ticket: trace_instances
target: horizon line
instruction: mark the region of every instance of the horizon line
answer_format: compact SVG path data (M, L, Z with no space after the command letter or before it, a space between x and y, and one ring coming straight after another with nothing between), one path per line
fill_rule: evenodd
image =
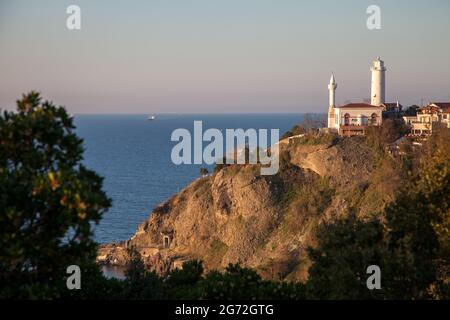
M164 112L156 113L158 112L153 113L131 112L78 112L69 114L76 115L144 115L148 116L149 114L154 115L235 115L233 114L248 115L262 114L273 115L282 114L286 115L301 114L328 114L325 112Z

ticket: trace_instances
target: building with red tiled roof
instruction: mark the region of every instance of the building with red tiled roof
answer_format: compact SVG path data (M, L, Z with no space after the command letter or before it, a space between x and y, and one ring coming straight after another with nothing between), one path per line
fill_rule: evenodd
M340 106L338 106L338 108L353 109L370 108L380 108L380 106L377 106L366 103L350 103Z
M450 129L450 102L439 102L437 103L430 103L426 106L419 109L416 116L412 117L404 116L403 118L406 124L411 127L411 133L414 135L427 135L432 134L433 128L440 124L444 124Z
M448 115L450 112L450 102L434 102L429 104L430 106L434 106L437 107L441 109L443 113L447 113Z
M448 128L450 128L450 102L433 102L435 103L430 103L431 106L438 107L440 110L439 121L447 125Z
M382 123L382 112L385 106L383 106L385 93L384 82L384 74L386 70L384 63L379 57L374 61L371 69L372 73L371 94L371 103L350 103L336 107L335 100L335 92L337 88L337 84L333 73L328 86L329 92L328 127L329 130L346 136L357 135L364 135L368 126L380 126Z
M382 113L383 107L364 103L351 103L333 108L333 114L329 115L334 121L332 127L341 135L347 136L356 135L363 135L368 126L379 126L382 122Z

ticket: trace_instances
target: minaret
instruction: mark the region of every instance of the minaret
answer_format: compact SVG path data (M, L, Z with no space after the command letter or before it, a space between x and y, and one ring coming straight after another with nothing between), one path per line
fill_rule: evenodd
M373 63L371 69L371 105L379 106L385 102L385 73L386 69L384 65L384 61L383 61L378 57Z
M328 120L328 128L333 128L335 123L334 119L335 113L334 115L335 101L335 93L337 86L337 84L335 80L334 74L332 73L328 87L329 91L329 101Z

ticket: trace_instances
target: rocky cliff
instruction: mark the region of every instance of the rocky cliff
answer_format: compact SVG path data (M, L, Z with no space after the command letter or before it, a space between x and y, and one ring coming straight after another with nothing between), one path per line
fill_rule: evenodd
M237 165L227 166L210 176L197 179L183 190L153 210L148 219L141 224L133 237L126 242L106 245L99 248L97 260L101 263L124 265L129 261L128 249L133 248L138 251L148 268L164 273L173 268L180 267L185 260L201 259L207 269L222 268L232 262L257 269L260 274L266 278L305 280L309 264L306 248L314 245L315 228L324 221L341 216L353 211L363 217L379 213L385 204L392 200L396 190L395 175L385 168L381 169L374 151L359 137L340 139L323 138L317 139L299 138L280 144L280 172L274 176L260 176L258 165ZM393 182L383 184L384 180Z

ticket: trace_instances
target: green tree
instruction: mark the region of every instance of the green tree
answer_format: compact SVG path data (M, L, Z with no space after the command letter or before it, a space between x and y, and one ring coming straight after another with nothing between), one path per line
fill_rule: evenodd
M398 289L396 296L404 294L418 298L425 298L431 295L436 298L449 298L450 242L450 144L450 130L446 128L437 128L424 146L419 166L415 172L412 185L395 203L386 210L387 227L389 232L389 243L390 249L396 251L397 265L403 269L403 279L399 273L393 280L398 282L394 289Z
M373 147L383 150L387 145L392 143L404 135L409 132L409 130L402 120L387 119L383 121L381 126L370 126L366 128L365 138L368 144Z
M0 295L30 298L46 298L57 297L62 293L57 289L65 286L66 267L70 265L91 266L95 260L96 245L92 238L92 224L99 222L103 214L110 207L110 201L102 189L102 178L81 163L83 153L82 140L75 135L73 121L63 107L57 107L48 101L42 102L38 92L30 92L17 102L17 112L4 111L0 116L0 281L3 285L0 289Z
M321 128L326 127L326 119L325 115L321 114L312 114L308 113L303 116L303 119L290 130L286 132L282 135L281 140L285 139L292 136L314 132Z
M409 107L404 111L406 112L404 112L406 116L416 116L418 111L420 108L420 107L416 105L413 105Z
M185 262L181 269L172 270L167 276L161 277L154 272L147 271L138 253L133 253L122 288L113 282L109 283L109 289L113 288L121 293L111 296L123 299L153 299L189 300L240 299L305 299L305 288L304 284L262 280L254 269L243 268L238 265L230 264L225 271L214 270L204 275L203 262L195 260Z
M450 258L450 143L450 129L442 126L434 129L434 134L430 137L426 147L424 155L421 161L421 166L418 187L421 198L429 213L432 225L440 244L441 256Z
M127 267L125 274L126 277L123 284L123 287L120 293L120 298L130 300L157 299L161 299L164 297L163 288L163 281L154 271L150 272L147 270L143 262L140 254L134 249L129 250L130 258L130 262Z
M187 261L188 262L183 263L182 269L176 269L171 272L164 283L166 292L169 299L200 299L199 286L199 282L202 280L203 272L204 271L202 262L197 260Z
M224 299L239 300L272 299L305 299L305 294L304 286L300 284L289 283L285 282L265 281L259 276L255 270L246 268L242 268L239 264L229 264L224 272L216 271L211 271L199 282L200 298L210 300Z
M318 244L315 249L309 248L309 256L312 262L309 272L309 280L307 284L308 298L317 299L372 299L382 297L382 292L375 290L368 290L366 283L368 276L366 272L369 265L377 265L383 270L384 249L383 244L383 226L379 221L375 220L364 222L358 220L353 214L350 217L322 225L317 231Z
M412 299L449 298L449 278L450 208L450 148L448 144L450 132L447 128L434 133L422 150L420 164L413 172L403 192L384 210L384 215L377 220L361 221L352 217L325 224L319 228L317 248L309 250L312 263L308 285L310 297L315 298L344 299L373 298L396 299ZM378 265L382 272L382 291L369 291L365 286L365 268L372 264Z

